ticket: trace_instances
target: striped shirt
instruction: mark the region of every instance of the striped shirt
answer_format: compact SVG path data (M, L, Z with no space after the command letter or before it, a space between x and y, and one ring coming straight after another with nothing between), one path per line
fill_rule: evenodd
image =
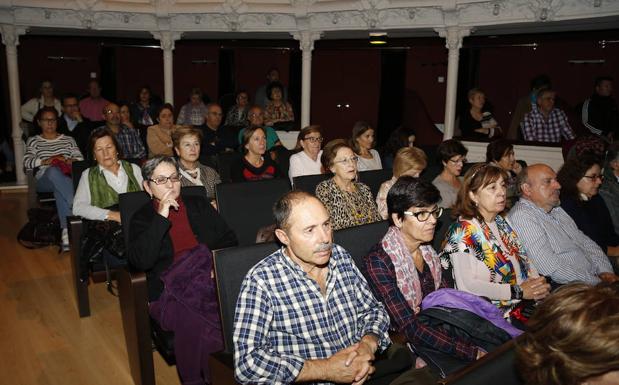
M42 161L52 157L60 155L73 160L83 160L83 157L73 137L61 134L54 139L46 139L39 135L31 137L27 140L26 149L23 160L25 169L30 170L39 167L39 170L35 176L38 180L50 165L42 165Z
M532 141L551 142L556 143L560 142L562 137L567 140L574 139L574 135L568 121L566 114L559 108L552 108L547 119L539 110L538 105L533 105L531 111L526 114L521 124L524 138L527 141Z
M547 213L528 199L521 198L510 211L508 216L522 243L525 247L530 258L540 274L550 277L553 281L563 284L578 281L594 284L600 281L598 274L605 272L612 272L613 270L608 258L596 243L579 230L572 218L560 207L556 207Z
M350 255L341 246L333 245L324 297L317 282L310 279L304 271L287 257L281 249L268 256L249 271L245 278L237 301L233 335L234 345L235 375L239 383L292 384L303 368L306 359L326 359L335 353L360 341L363 336L374 333L379 339L379 351L383 350L391 343L388 336L389 318L383 305L374 298L365 279L354 264Z

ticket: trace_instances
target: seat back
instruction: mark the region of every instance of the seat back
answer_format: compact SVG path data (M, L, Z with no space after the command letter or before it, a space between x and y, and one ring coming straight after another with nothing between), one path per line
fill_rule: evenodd
M121 217L121 221L125 244L126 249L129 250L129 225L134 214L143 206L151 200L150 196L145 191L137 191L135 192L130 192L119 194L119 209Z
M446 238L446 234L449 227L455 220L452 216L452 208L445 208L435 227L434 236L432 243L433 248L439 253L442 251L443 242Z
M242 283L248 271L256 264L267 256L276 251L278 247L276 243L262 243L252 245L215 250L213 253L215 273L216 278L225 348L226 353L233 354L233 325L237 300Z
M381 221L339 230L334 233L334 242L338 244L349 252L358 268L362 271L365 271L363 259L368 253L371 248L383 238L388 229L389 225L389 221Z
M226 222L235 232L240 246L255 244L258 228L273 224L272 208L275 202L290 189L288 179L272 179L259 181L234 183L223 183L216 186L216 198L219 212Z
M72 178L74 191L76 191L83 172L85 170L90 167L90 162L86 161L74 161L71 166L72 168Z
M334 174L329 173L327 174L322 174L299 176L293 178L294 189L303 191L308 192L312 194L315 194L316 187L319 183L332 177Z
M388 169L381 169L379 170L372 170L359 172L358 180L368 186L372 192L372 196L376 197L382 183L392 178L392 170Z
M232 181L231 173L231 169L232 165L240 159L241 155L237 152L223 152L217 154L216 158L217 170L221 178L222 182L226 183Z

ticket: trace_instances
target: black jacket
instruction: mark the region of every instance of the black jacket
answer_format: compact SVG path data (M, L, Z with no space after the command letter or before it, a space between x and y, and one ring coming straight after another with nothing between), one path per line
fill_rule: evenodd
M93 157L88 148L89 144L89 140L90 134L94 127L92 122L86 118L83 118L83 121L79 123L75 126L73 131L69 131L68 126L66 120L62 115L58 120L58 125L57 132L70 136L74 138L78 147L86 160L92 160Z

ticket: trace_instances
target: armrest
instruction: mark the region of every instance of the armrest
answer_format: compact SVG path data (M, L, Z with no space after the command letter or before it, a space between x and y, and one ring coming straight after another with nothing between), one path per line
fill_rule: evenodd
M70 245L71 250L70 255L71 274L73 285L75 289L78 312L80 317L86 317L90 316L90 310L88 292L88 276L87 272L83 272L81 266L81 241L83 226L82 218L77 216L67 216Z
M36 181L34 175L34 169L26 169L25 171L28 189L28 208L38 207L38 202L36 190Z

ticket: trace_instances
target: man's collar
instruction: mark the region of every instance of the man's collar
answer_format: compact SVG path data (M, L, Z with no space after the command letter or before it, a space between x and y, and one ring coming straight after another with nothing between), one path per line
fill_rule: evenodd
M551 214L553 210L557 209L556 208L556 207L551 208L551 210L547 212L548 211L546 211L531 200L525 197L521 197L520 200L521 200L523 204L527 205L545 214Z

